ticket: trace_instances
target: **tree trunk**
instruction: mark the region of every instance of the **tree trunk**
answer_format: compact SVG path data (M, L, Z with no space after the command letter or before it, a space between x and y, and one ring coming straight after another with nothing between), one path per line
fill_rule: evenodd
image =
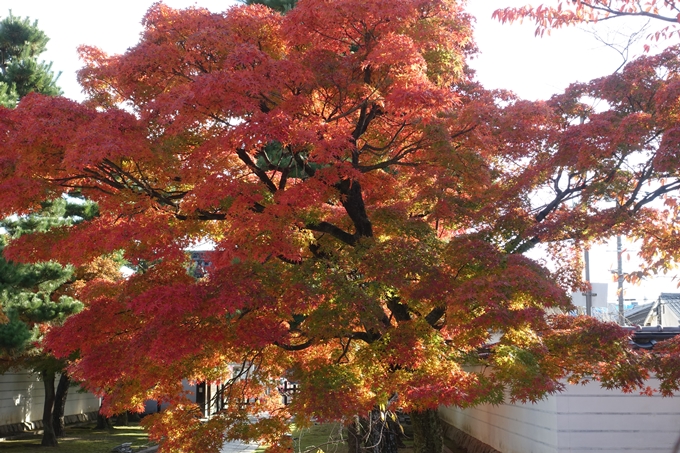
M98 430L109 430L113 429L111 423L110 419L102 414L101 407L103 403L103 397L102 399L102 403L100 404L100 408L98 413L97 416L97 423L95 429Z
M364 437L365 446L365 451L371 453L397 453L397 433L390 429L387 419L391 414L376 408L372 410L365 424L368 428L368 431Z
M379 420L379 410L374 409L369 413L369 417L365 421L365 425L368 431L363 435L364 444L364 448L367 453L381 453L382 427L380 423L376 422L376 419Z
M348 453L362 453L362 427L360 423L360 419L357 415L352 422L347 425L348 439L347 437L348 449Z
M64 435L65 424L64 415L66 400L70 384L70 380L67 374L63 372L60 377L58 385L56 390L53 414L53 426L56 437L63 437Z
M404 431L398 416L396 412L390 412L387 421L389 429L391 434L393 434L398 448L402 448L406 447L403 441L405 436Z
M41 375L44 385L45 395L42 420L43 424L43 436L41 444L42 446L53 447L57 447L58 445L57 439L53 425L53 412L55 400L55 372L50 370L42 370Z
M396 414L389 412L384 412L376 408L371 411L366 418L357 416L354 421L347 426L348 432L348 437L347 441L348 449L348 453L397 453L398 445L398 433L394 426L399 426L397 421L391 423L389 418L394 417L396 421Z
M381 427L383 434L381 449L381 453L397 453L399 442L397 428L399 425L395 412L390 411L383 414L380 420Z
M109 418L104 416L100 412L97 416L97 423L95 429L98 430L111 430L112 428L111 422Z
M116 426L128 426L129 422L128 416L128 412L127 411L116 415Z
M410 414L413 431L414 447L414 453L441 453L443 450L443 430L436 410L432 409L420 412L411 412Z

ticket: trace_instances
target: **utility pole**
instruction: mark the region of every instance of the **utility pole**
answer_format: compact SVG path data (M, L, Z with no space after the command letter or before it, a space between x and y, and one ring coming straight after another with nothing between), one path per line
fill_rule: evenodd
M590 279L589 253L589 248L586 248L584 252L585 270L585 280L588 285L588 289L585 293L586 301L586 316L592 316L592 296L593 298L592 285ZM583 125L585 121L585 113L582 113L580 117L580 125Z
M589 248L586 248L584 252L585 268L585 276L586 282L589 286L585 293L586 301L586 315L592 316L592 295L593 297L592 289L592 285L590 280L589 263Z
M618 280L618 291L617 289L618 297L619 325L625 325L624 314L624 303L623 280L624 282L622 263L622 239L621 235L617 235L617 242Z

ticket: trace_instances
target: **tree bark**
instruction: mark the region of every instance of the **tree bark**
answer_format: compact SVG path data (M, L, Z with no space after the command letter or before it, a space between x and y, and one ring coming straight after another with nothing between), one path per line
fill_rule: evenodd
M100 411L97 416L97 423L95 429L98 430L111 430L112 428L111 422L109 418L102 415Z
M101 402L99 411L97 415L97 423L95 429L98 430L109 430L113 429L111 423L110 418L107 417L102 414L101 407L103 403L103 397Z
M116 426L128 426L129 424L128 413L127 411L116 415Z
M411 421L413 430L414 448L414 453L442 453L443 449L443 430L436 410L429 410L418 412L415 411L410 413Z
M348 436L347 441L348 449L348 453L397 453L398 445L399 444L398 431L394 426L398 426L398 421L390 423L390 417L397 417L391 412L381 413L380 409L374 409L365 417L356 416L354 421L347 425Z
M395 413L390 411L385 413L380 420L383 436L381 448L381 453L397 453L399 443L397 427L398 427L398 421Z
M58 445L57 439L53 425L53 412L55 400L55 382L56 372L49 370L42 370L41 375L44 385L45 395L42 420L43 424L43 435L41 445L49 447L57 447Z
M70 384L70 380L67 374L65 372L61 374L56 390L53 414L53 426L56 437L63 437L64 435L65 424L64 415L66 400Z
M360 421L360 419L357 415L352 422L347 425L348 439L347 437L348 449L348 453L362 453L362 432L363 430Z
M388 422L388 418L392 414L376 408L370 412L368 419L363 419L361 423L367 431L363 435L363 451L370 453L397 453L397 433L393 430Z
M371 453L381 453L381 440L383 432L381 424L376 421L376 417L379 421L379 410L373 409L365 423L367 430L366 434L364 436L364 447L366 452Z

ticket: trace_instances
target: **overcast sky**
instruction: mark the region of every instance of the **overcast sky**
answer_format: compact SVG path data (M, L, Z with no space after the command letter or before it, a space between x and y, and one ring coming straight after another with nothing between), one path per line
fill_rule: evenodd
M627 36L641 28L645 21L612 21L587 29L570 28L556 31L541 38L534 37L534 27L531 23L503 25L491 19L492 12L499 7L526 4L527 0L469 0L468 10L476 17L476 39L480 52L472 62L480 81L488 88L507 88L528 99L545 99L563 90L572 82L589 80L609 74L617 69L623 60L617 52L602 42L619 43ZM14 15L37 19L40 27L50 38L47 51L42 57L47 61L53 61L53 70L62 72L59 82L67 97L78 100L83 98L74 73L81 67L76 50L79 44L94 45L111 54L122 53L137 42L141 29L141 18L154 1L148 0L120 0L108 2L98 2L90 0L0 0L0 16L5 16L10 9ZM593 281L611 282L610 270L616 268L615 244L598 247L591 255L592 264L591 275ZM675 291L675 285L668 277L641 288L631 288L627 297L655 299L660 291ZM164 0L167 5L176 8L195 6L205 7L213 11L222 11L235 4L235 0ZM610 301L616 298L615 289L610 288ZM634 47L640 54L643 42ZM592 34L594 30L600 39Z

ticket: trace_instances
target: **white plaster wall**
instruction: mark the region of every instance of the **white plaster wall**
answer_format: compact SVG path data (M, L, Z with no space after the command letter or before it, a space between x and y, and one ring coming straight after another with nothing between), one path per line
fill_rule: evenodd
M41 420L44 400L44 388L43 383L37 375L27 372L7 373L0 376L0 425L6 425ZM99 410L99 399L90 393L78 393L76 388L69 388L65 410L65 415L80 414Z
M44 393L42 382L35 376L28 373L8 373L0 376L0 425L5 425L34 420L41 418L42 410L42 404L44 400Z
M451 407L440 407L439 412L440 416L443 420L488 445L503 453L557 453L556 401L552 399L546 399L535 404L525 405L513 405L509 404L496 406L488 405L483 405L465 410Z
M566 392L553 396L557 404L559 453L590 453L640 451L670 453L680 434L680 398L664 398L658 395L646 396L638 394L625 394L618 390L608 390L601 388L596 382L581 386L569 386ZM650 386L655 387L657 381L649 381Z
M597 382L582 386L567 386L565 392L551 396L536 404L525 404L492 406L485 405L465 410L445 407L440 408L440 415L443 420L503 453L591 453L641 451L670 453L680 434L680 399L634 394L625 394L617 390L605 390ZM655 382L651 380L650 385L654 388Z
M91 393L84 392L78 387L70 387L68 393L64 413L65 416L71 415L84 414L98 411L100 406L100 398ZM42 409L42 402L41 400L39 414L41 419ZM42 381L38 384L42 386ZM56 382L58 384L58 378Z

